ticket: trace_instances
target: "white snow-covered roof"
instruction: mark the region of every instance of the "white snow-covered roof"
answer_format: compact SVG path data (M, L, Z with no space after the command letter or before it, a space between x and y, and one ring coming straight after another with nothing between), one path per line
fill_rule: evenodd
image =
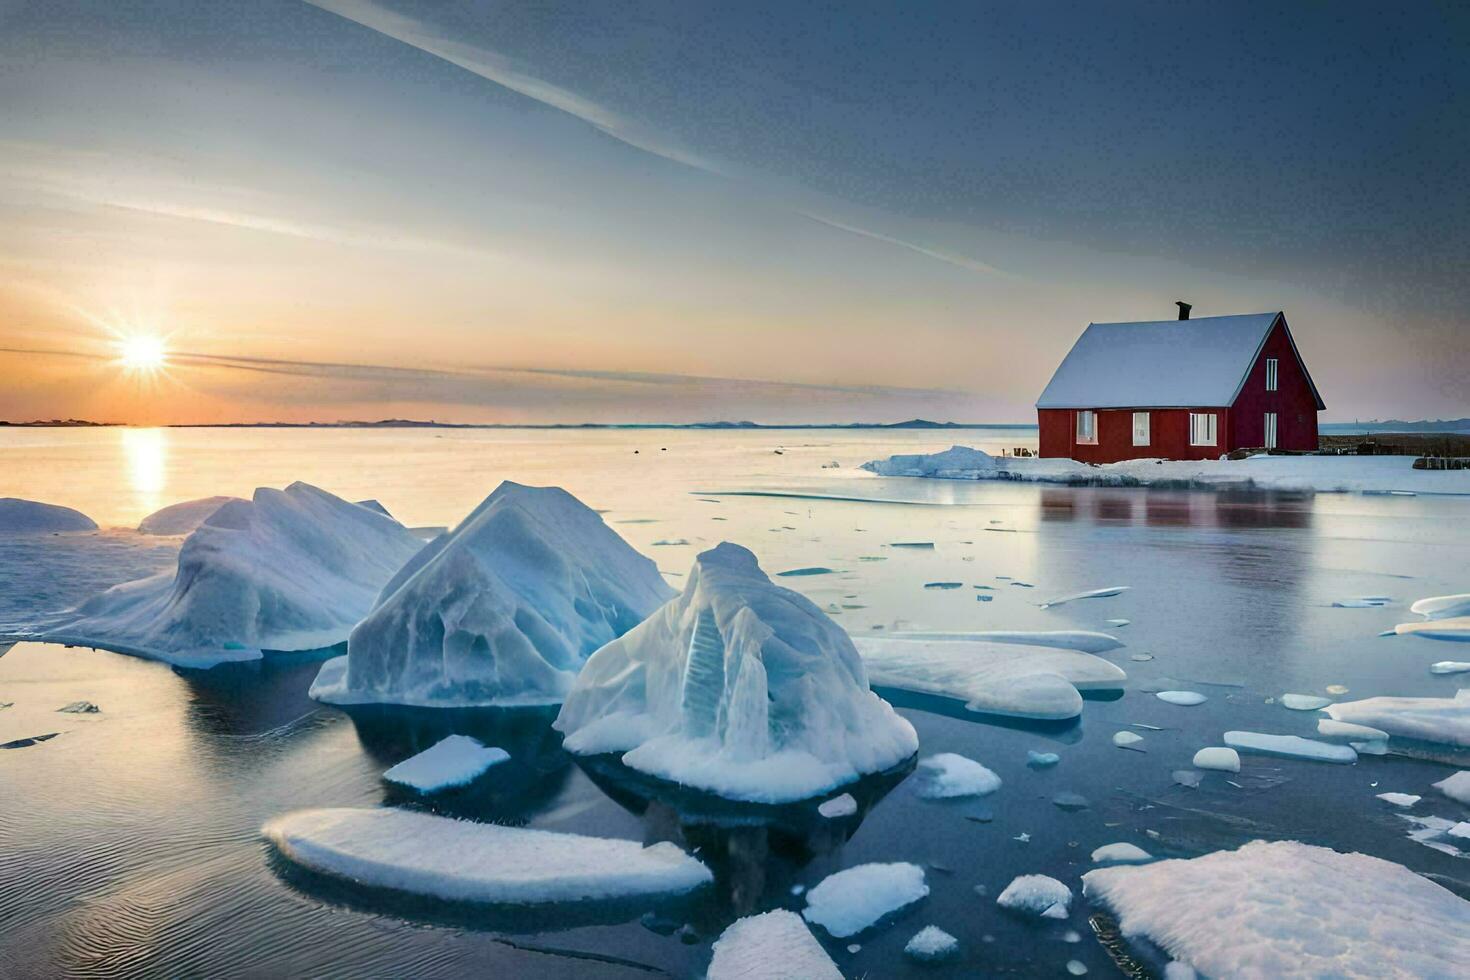
M1073 346L1036 403L1037 408L1120 408L1227 407L1233 403L1280 312L1176 320L1090 324Z

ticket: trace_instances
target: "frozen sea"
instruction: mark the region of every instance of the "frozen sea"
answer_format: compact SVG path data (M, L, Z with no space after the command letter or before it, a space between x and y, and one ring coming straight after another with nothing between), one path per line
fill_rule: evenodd
M887 693L920 732L921 754L960 752L999 774L1002 788L977 800L927 801L901 773L856 787L858 814L830 822L810 808L741 808L670 792L620 771L585 770L562 752L544 714L386 710L349 715L306 698L320 659L300 656L197 674L106 652L19 643L0 658L0 744L57 732L56 738L0 752L0 976L700 976L712 941L735 916L805 903L791 891L859 863L907 861L924 866L931 894L890 924L825 946L846 976L1064 975L1072 959L1103 977L1116 971L1079 896L1066 921L1021 918L997 908L994 897L1018 874L1050 874L1075 890L1095 847L1129 841L1158 856L1191 856L1257 839L1289 838L1377 855L1470 893L1470 860L1411 841L1412 824L1378 793L1423 795L1409 814L1467 820L1470 811L1428 789L1470 759L1367 757L1347 766L1244 755L1241 773L1205 772L1197 788L1175 780L1197 751L1233 729L1312 736L1318 715L1281 706L1284 692L1348 699L1384 694L1451 696L1458 678L1429 674L1431 662L1466 658L1461 644L1376 634L1410 617L1412 599L1470 590L1470 505L1456 498L1177 492L872 478L855 468L868 459L966 444L992 451L1035 444L1035 430L84 430L0 430L0 493L77 507L104 527L97 533L0 539L0 624L75 603L108 584L169 567L179 541L127 531L152 510L182 500L304 480L349 499L375 498L409 526L453 525L503 479L563 486L590 505L680 587L694 553L727 538L753 549L768 572L807 570L776 581L805 593L856 635L900 630L1089 629L1113 632L1128 645L1107 655L1130 673L1121 698L1089 700L1078 723L1029 727L966 714L958 705ZM629 839L679 842L716 869L717 886L684 901L524 911L426 904L330 883L285 866L259 837L262 822L291 808L413 804L470 818ZM415 804L379 778L385 769L456 731L508 749L514 758L469 788ZM922 967L901 955L910 936L931 923L959 939L959 957ZM1044 599L1121 584L1128 592L1041 609ZM1168 688L1207 695L1199 706L1172 705L1152 695ZM1332 608L1334 600L1390 596L1382 607ZM1056 766L1028 769L1027 750L1058 753ZM79 699L96 703L97 714L56 713ZM1129 749L1112 743L1121 729L1144 736Z

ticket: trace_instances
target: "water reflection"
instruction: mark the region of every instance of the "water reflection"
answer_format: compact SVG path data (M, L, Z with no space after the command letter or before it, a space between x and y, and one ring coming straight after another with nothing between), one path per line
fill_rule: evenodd
M149 513L162 507L162 495L166 481L167 449L167 433L164 429L121 428L120 432L122 449L129 478L129 484L141 510Z
M1218 491L1179 491L1134 489L1066 488L1042 488L1039 493L1039 519L1044 522L1080 522L1102 525L1209 528L1258 528L1309 529L1313 523L1314 495L1304 493L1230 490Z

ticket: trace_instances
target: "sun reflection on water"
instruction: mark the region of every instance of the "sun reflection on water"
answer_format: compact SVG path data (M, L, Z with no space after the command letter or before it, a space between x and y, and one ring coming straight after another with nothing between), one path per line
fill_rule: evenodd
M145 513L150 513L162 507L161 500L166 481L167 445L167 431L160 428L124 428L120 430L122 450L126 460L130 486Z

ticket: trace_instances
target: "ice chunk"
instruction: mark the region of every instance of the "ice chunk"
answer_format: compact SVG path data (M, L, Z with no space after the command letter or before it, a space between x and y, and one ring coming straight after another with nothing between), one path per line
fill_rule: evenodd
M1166 690L1155 693L1157 698L1171 704L1181 706L1194 706L1204 703L1208 698L1204 695L1194 691L1172 690Z
M1470 593L1423 598L1416 601L1410 607L1411 612L1420 615L1429 620L1438 620L1470 616Z
M323 669L310 693L319 700L343 704L375 702L435 707L552 704L562 701L586 658L598 648L632 628L673 595L652 561L635 551L593 511L564 490L503 483L451 532L432 541L387 583L371 612L351 631L345 668Z
M314 650L340 643L371 606L376 593L423 544L399 523L301 482L281 490L259 488L251 501L233 501L220 507L182 543L175 571L116 586L86 602L42 634L48 641L95 646L190 667L206 667L228 661L259 659L264 651Z
M18 498L5 497L0 499L0 534L44 533L98 530L98 525L84 514L71 508Z
M1356 762L1357 754L1350 746L1334 745L1297 736L1270 734L1242 731L1227 731L1223 740L1232 748L1275 756L1347 764Z
M819 815L829 819L835 819L856 814L858 807L856 800L849 793L844 793L838 796L823 802L818 807Z
M1300 711L1312 711L1320 709L1332 703L1329 698L1312 695L1289 693L1281 695L1279 702L1288 709Z
M1038 769L1045 768L1055 765L1060 761L1060 757L1057 753L1049 752L1038 752L1034 750L1028 750L1027 754L1028 758L1027 765L1032 768Z
M845 938L856 935L876 924L885 917L926 897L929 892L922 869L910 863L872 863L855 866L832 874L806 893L807 906L802 915L808 922L822 926L834 938Z
M860 637L854 639L873 684L965 701L969 710L1031 719L1058 720L1076 717L1082 710L1081 690L1120 689L1127 677L1124 671L1108 660L1076 651L1024 645L953 640L919 640L888 637Z
M1461 770L1444 779L1433 784L1442 794L1461 803L1470 805L1470 770Z
M918 794L926 799L943 799L986 795L1000 788L1002 780L996 774L975 760L953 753L941 753L923 758L919 763Z
M1072 896L1070 889L1060 881L1046 875L1026 875L1017 877L1010 882L997 898L997 904L1003 908L1045 916L1053 909L1059 909L1062 917L1066 915ZM1059 917L1054 914L1049 917Z
M1470 902L1397 864L1360 854L1345 854L1293 841L1255 842L1233 851L1220 851L1192 859L1092 870L1083 876L1084 894L1112 910L1125 937L1144 937L1171 956L1213 977L1444 977L1460 975L1470 958Z
M1103 632L1080 630L991 630L955 632L927 631L895 631L892 635L895 639L918 640L970 641L976 642L1004 643L1072 650L1095 654L1107 652L1125 646L1116 638Z
M1131 620L1124 618L1114 618L1106 620L1107 625L1115 627L1124 627L1130 625Z
M147 516L139 524L137 530L143 534L168 536L189 534L201 525L223 505L233 502L241 502L241 498L230 496L213 496L169 505Z
M100 709L96 704L83 700L68 703L68 704L56 710L60 713L83 714L100 713Z
M1048 608L1083 599L1111 597L1129 590L1129 586L1111 586L1070 594L1041 603L1041 608Z
M456 734L443 739L433 746L390 768L382 775L385 780L414 789L422 793L432 793L470 783L494 765L507 761L510 757L506 751L498 747L487 747L472 737Z
M1193 758L1192 764L1196 767L1202 769L1235 773L1240 771L1240 760L1238 752L1234 748L1222 747L1207 747L1198 750Z
M913 476L955 479L985 479L998 472L997 460L984 451L962 446L955 446L943 452L931 454L905 454L895 455L885 460L874 460L863 464L861 468L881 476Z
M1450 674L1455 673L1470 672L1470 662L1442 661L1432 664L1429 669L1432 674Z
M1384 801L1399 807L1410 807L1417 803L1421 798L1420 796L1394 792L1376 794L1376 798Z
M777 910L739 919L726 928L712 948L713 956L706 976L707 980L842 980L842 974L799 916L789 910Z
M933 925L925 927L913 936L904 948L905 955L918 962L939 962L955 956L959 950L959 943L955 937Z
M556 721L569 751L578 754L622 753L622 762L633 769L731 798L770 803L802 800L903 762L918 750L914 728L870 689L864 665L848 635L807 598L771 583L748 550L727 542L696 557L684 591L634 629L598 650L583 668Z
M1391 597L1379 596L1368 596L1334 601L1331 605L1335 608L1369 608L1382 607L1392 601Z
M1131 864L1144 863L1153 860L1153 856L1146 851L1134 844L1126 842L1120 842L1099 847L1092 852L1091 858L1094 863L1122 863Z
M1127 748L1135 745L1143 741L1143 737L1134 732L1126 730L1121 730L1112 735L1112 743L1119 748Z
M1325 709L1332 718L1379 728L1393 738L1410 738L1459 746L1470 746L1470 688L1459 690L1454 698L1380 697L1334 704Z
M372 887L391 889L445 900L505 904L565 902L687 892L714 880L706 866L667 841L647 847L635 842L464 821L403 809L330 808L298 811L269 821L261 831L285 857L317 872Z
M1325 739L1341 743L1381 741L1388 739L1388 734L1381 730L1367 726L1338 721L1331 718L1320 718L1317 726L1318 734Z
M1413 635L1423 638L1449 641L1470 642L1470 616L1461 616L1454 618L1399 624L1392 632L1398 635Z

